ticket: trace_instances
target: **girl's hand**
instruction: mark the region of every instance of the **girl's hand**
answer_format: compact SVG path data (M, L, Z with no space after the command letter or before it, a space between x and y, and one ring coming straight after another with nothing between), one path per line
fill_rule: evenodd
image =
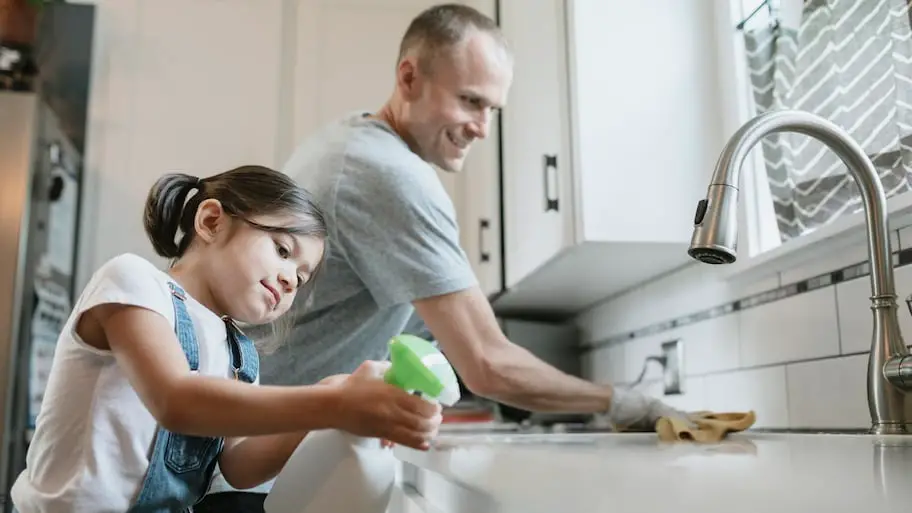
M336 427L359 436L379 438L384 447L400 444L420 450L429 449L429 441L435 437L441 422L441 407L384 382L382 378L390 363L369 361L363 363L352 375L337 382L334 386L339 388Z
M338 384L342 382L350 376L349 374L335 374L337 375L332 375L322 379L316 384L321 385L334 385Z

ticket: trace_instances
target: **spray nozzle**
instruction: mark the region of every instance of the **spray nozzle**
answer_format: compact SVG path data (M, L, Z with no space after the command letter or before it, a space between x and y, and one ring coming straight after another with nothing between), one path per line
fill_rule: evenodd
M430 342L414 335L402 334L390 339L391 365L383 377L386 382L410 392L418 392L426 398L435 400L446 406L451 406L459 400L460 396L458 383L455 372L443 354Z

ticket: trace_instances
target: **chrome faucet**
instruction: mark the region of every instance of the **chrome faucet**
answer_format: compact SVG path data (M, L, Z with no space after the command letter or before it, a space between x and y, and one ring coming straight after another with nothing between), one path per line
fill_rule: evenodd
M841 128L825 119L804 111L780 110L761 114L742 126L728 141L717 162L706 198L698 202L694 223L694 229L688 254L696 260L710 264L728 264L735 261L737 241L737 198L743 162L752 148L767 135L779 132L793 132L811 137L821 142L840 157L860 190L865 214L871 287L871 307L874 321L872 342L867 373L867 392L872 434L912 434L912 357L903 340L899 327L885 195L878 175L872 163L858 144Z

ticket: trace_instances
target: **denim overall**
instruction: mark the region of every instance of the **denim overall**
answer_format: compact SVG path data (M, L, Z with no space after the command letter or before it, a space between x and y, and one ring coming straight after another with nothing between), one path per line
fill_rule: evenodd
M192 512L192 506L202 498L208 489L224 442L224 438L189 436L170 432L159 426L155 434L148 470L134 503L127 513L141 513ZM256 379L259 365L258 356L252 342L231 320L226 318L227 337L235 379L251 383ZM198 345L192 322L185 305L185 292L176 284L169 282L176 319L175 330L192 372L199 370Z

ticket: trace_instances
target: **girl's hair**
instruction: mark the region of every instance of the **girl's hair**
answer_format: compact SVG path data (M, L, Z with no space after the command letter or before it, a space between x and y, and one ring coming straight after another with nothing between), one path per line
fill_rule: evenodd
M172 260L178 259L184 255L195 237L194 221L199 205L206 199L216 199L228 215L241 219L257 229L326 239L327 231L324 215L309 192L284 173L262 166L246 165L205 178L179 173L166 174L158 179L149 192L144 210L144 228L157 254ZM308 307L312 301L313 290L328 251L324 245L324 257L312 274L306 285L299 290L297 300L304 300L303 308ZM289 215L296 219L296 223L286 226L268 226L252 221L252 216ZM284 318L293 323L290 315L286 314Z

